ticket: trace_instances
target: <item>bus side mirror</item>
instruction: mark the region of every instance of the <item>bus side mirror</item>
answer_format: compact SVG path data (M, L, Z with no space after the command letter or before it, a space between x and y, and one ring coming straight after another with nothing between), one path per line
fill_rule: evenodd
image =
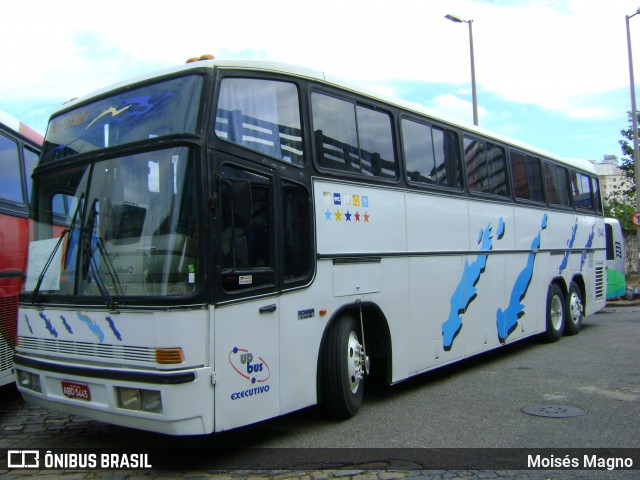
M234 227L239 228L247 228L251 226L252 218L252 201L251 186L248 181L232 181L232 192L233 198L232 202L233 222Z

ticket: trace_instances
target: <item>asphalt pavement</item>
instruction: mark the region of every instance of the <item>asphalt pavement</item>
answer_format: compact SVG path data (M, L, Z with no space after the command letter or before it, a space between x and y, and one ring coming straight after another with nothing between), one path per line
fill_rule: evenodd
M364 405L356 418L346 422L326 421L312 408L241 429L202 437L172 437L112 426L79 417L52 412L24 403L13 385L0 387L0 480L31 477L77 479L219 478L331 480L460 479L467 480L505 478L522 480L609 479L640 479L639 461L632 470L580 469L526 470L456 467L456 461L447 468L421 460L421 455L480 454L489 457L552 448L551 454L613 451L624 449L637 459L640 451L640 302L616 302L585 321L583 332L574 337L567 337L554 344L546 344L535 338L420 376L393 387L367 386ZM7 469L7 451L36 449L69 452L117 451L121 448L146 448L166 453L167 457L187 452L196 455L232 446L240 449L240 466L224 470L213 465L184 470L134 469L111 470L66 468L54 469ZM260 468L247 468L251 463L242 464L243 451L275 457L286 455L299 461L318 453L328 468L269 468L269 460ZM362 447L366 454L406 452L403 458L417 456L417 461L326 461L333 451L338 459ZM534 415L524 411L532 406Z

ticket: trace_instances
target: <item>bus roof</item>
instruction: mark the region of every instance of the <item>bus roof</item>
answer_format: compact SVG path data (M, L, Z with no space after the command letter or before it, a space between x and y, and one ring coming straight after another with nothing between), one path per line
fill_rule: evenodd
M0 109L0 124L2 124L6 127L18 133L34 143L40 145L42 145L44 138L41 134L34 130L5 111Z
M523 149L551 159L557 160L593 174L597 173L595 167L591 161L584 159L562 157L526 143L450 117L446 115L414 102L410 102L387 94L381 94L370 89L361 87L342 78L311 68L270 61L248 60L201 60L180 65L126 80L106 87L85 96L71 100L60 107L53 115L71 108L76 104L84 102L92 98L129 85L189 70L200 70L204 68L217 69L236 69L267 72L290 75L315 81L363 95L368 97L418 114L423 115L453 126L494 139L514 147Z

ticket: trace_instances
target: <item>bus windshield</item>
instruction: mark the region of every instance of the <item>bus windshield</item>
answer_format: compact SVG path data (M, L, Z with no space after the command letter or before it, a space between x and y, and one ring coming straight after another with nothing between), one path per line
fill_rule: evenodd
M201 76L191 75L129 90L71 110L51 119L45 139L44 151L41 159L42 163L58 161L74 155L126 144L167 135L196 132L197 120L203 80Z
M37 179L38 197L34 203L35 239L30 246L30 261L25 290L32 293L32 301L42 294L49 296L102 297L108 305L124 297L159 295L189 295L195 291L195 271L197 260L197 215L195 162L188 147L174 147L109 159L92 164L83 164L71 169L39 175ZM61 234L56 234L55 223L67 226Z

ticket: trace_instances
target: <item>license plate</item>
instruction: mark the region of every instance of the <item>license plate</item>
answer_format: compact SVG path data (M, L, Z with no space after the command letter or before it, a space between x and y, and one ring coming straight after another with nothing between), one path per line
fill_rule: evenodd
M66 381L62 381L62 391L65 396L69 398L78 399L87 401L91 400L90 390L88 385L79 383Z

